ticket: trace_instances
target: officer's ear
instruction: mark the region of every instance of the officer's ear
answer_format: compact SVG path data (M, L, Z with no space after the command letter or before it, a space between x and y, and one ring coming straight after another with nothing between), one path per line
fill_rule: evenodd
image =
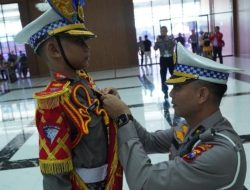
M197 92L198 94L199 99L198 97L198 103L202 104L203 103L207 101L209 99L210 93L209 89L205 86L203 86L199 88Z

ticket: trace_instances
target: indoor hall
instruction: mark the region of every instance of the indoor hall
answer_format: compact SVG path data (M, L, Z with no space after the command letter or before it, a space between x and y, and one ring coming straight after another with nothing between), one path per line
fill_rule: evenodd
M152 50L153 65L139 66L140 62L136 42L139 36L148 35L150 40L154 43L160 31L160 26L166 25L169 29L169 34L177 35L180 30L184 31L186 35L190 35L190 30L194 27L196 31L205 30L212 31L214 26L219 25L225 36L226 44L223 50L224 64L242 68L243 72L230 75L226 96L223 100L221 106L222 113L229 120L240 135L249 135L250 131L248 126L250 121L248 114L249 110L250 82L250 74L249 70L250 60L250 51L246 37L250 31L249 24L249 2L245 0L222 0L218 1L212 0L134 0L132 4L122 0L100 2L87 1L85 14L88 21L88 26L97 33L98 38L90 43L92 57L89 69L99 88L110 86L116 87L122 98L129 106L136 119L149 131L153 131L170 128L169 121L173 122L174 116L174 111L170 103L168 119L165 117L164 106L164 95L161 90L160 74L158 61L160 52ZM14 50L17 55L21 49L28 57L28 77L20 80L17 75L17 81L1 81L0 88L0 148L0 190L20 190L24 189L35 190L42 190L42 177L38 165L38 134L35 126L34 117L36 106L33 93L41 90L49 83L48 68L38 60L29 47L13 43L14 35L25 25L41 14L35 7L35 4L42 2L37 0L0 0L1 50L6 58L9 51ZM168 159L168 154L155 154L150 156L154 164ZM247 156L247 163L250 164L250 143L246 141L244 145ZM250 174L248 169L245 184L250 189ZM127 190L128 186L124 178L123 190ZM97 18L96 12L103 16ZM186 47L191 51L190 43Z
M38 135L34 121L34 112L36 104L33 98L33 93L40 90L45 87L49 80L48 76L42 78L28 79L24 79L12 84L2 84L2 88L8 87L8 90L0 96L0 122L1 126L0 133L0 144L1 148L0 155L1 160L0 173L1 182L0 189L7 190L42 190L42 178L38 164ZM96 79L96 82L99 88L103 88L111 86L116 87L121 97L129 106L135 118L149 131L155 131L170 128L169 122L164 116L164 106L163 108L164 97L160 88L159 65L144 67L135 67L128 69L110 70L90 73L92 77ZM250 135L250 130L249 126L250 120L249 116L250 82L250 74L249 70L245 70L236 76L232 74L229 79L226 95L221 104L221 109L222 113L232 124L237 132L241 135ZM250 59L229 57L225 59L225 64L232 65L250 63ZM154 164L168 159L168 154L154 154L149 156ZM247 155L247 163L250 164L250 141L243 144ZM250 188L250 173L248 170L245 183L246 187ZM171 121L174 117L174 111L171 105L169 109ZM129 190L124 177L123 190ZM169 102L172 102L170 97Z

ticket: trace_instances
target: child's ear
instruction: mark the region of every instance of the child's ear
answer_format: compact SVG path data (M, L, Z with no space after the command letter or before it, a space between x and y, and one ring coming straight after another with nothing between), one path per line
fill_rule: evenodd
M61 57L61 53L59 48L58 45L55 40L51 40L46 43L46 47L45 47L47 55L52 58L59 58Z

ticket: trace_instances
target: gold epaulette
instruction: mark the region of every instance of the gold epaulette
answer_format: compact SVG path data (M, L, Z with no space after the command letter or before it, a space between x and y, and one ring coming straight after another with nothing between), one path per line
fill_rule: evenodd
M38 104L38 108L43 109L52 109L58 106L60 101L60 96L64 95L65 93L69 92L69 89L70 81L51 81L43 91L38 92L34 94L34 98L37 99Z

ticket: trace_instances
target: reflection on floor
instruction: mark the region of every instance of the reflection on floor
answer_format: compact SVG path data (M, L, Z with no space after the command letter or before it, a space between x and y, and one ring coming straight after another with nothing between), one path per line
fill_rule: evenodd
M38 135L34 123L34 111L36 106L31 94L42 89L49 82L49 77L44 78L26 79L19 80L15 83L0 82L0 177L1 181L0 186L0 190L42 190L42 177L40 173L37 160L38 150ZM100 88L112 86L117 87L122 98L130 107L137 120L150 131L169 128L174 122L178 122L179 118L174 117L174 111L169 103L164 103L164 98L161 90L159 69L159 65L153 65L119 70L113 71L114 70L91 73ZM250 120L249 114L250 110L249 104L250 94L250 59L242 58L229 57L224 59L225 64L240 67L246 69L239 74L232 74L229 80L227 93L222 103L221 108L222 112L230 121L240 135L250 134L250 130L249 126ZM167 159L167 155L163 154L150 155L153 163L159 162ZM250 164L250 143L245 143L244 146L246 150L248 164ZM250 172L248 171L245 184L250 189ZM129 188L124 180L124 190Z

